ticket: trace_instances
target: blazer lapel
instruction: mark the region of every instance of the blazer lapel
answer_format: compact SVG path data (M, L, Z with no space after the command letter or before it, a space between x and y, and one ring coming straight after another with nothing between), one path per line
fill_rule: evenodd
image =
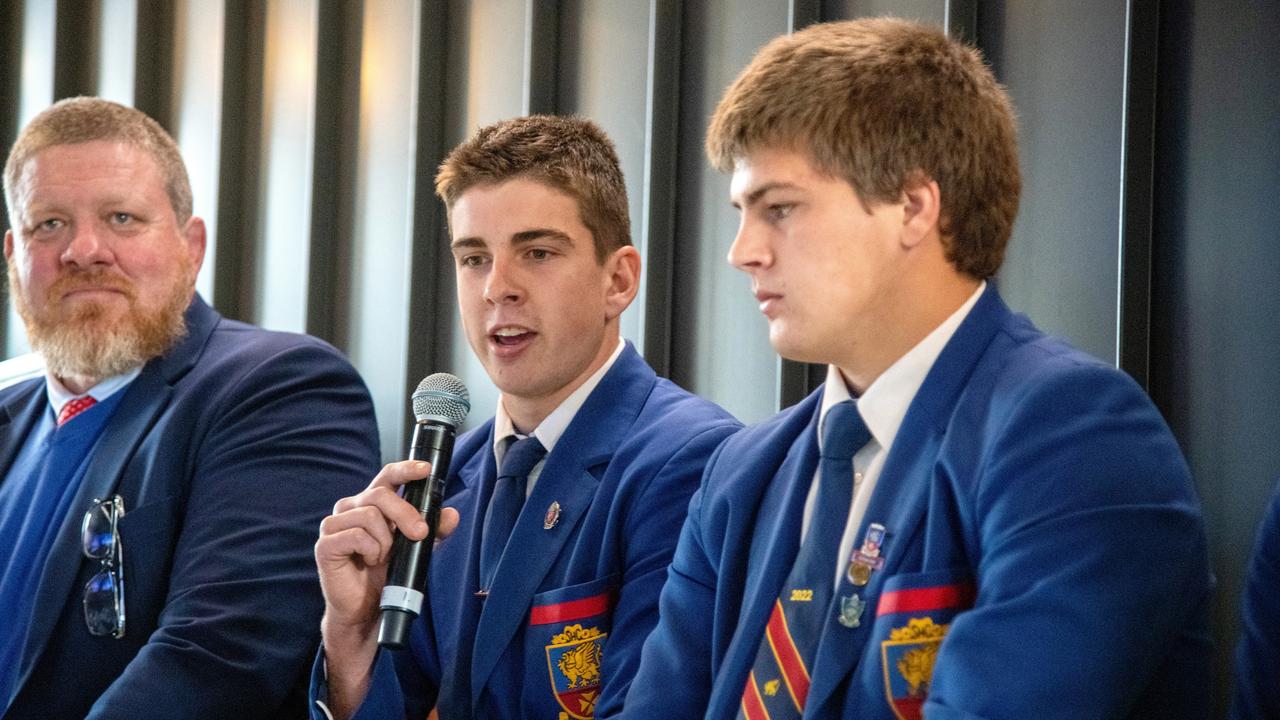
M886 579L900 572L905 559L910 555L928 507L928 498L936 462L952 411L970 375L997 330L1009 313L991 284L938 357L909 408L882 471L855 540L855 545L864 536L870 523L881 523L887 530L882 550L886 561L882 569L872 573L863 597L867 609L860 627L848 629L830 622L820 645L807 706L817 708L834 698L861 657L874 624L875 611Z
M94 447L81 484L71 506L71 511L63 520L45 563L45 571L36 590L36 607L46 610L34 614L24 653L26 671L16 687L22 686L48 641L62 610L73 595L73 583L85 559L81 549L80 530L83 514L94 499L104 499L114 493L127 464L163 409L167 406L173 391L172 383L186 373L194 363L219 318L197 295L186 313L188 334L169 354L152 360L129 386ZM131 509L126 498L125 514Z
M777 471L773 473L758 508L769 511L758 513L751 540L743 607L739 614L739 623L723 664L728 667L751 667L770 615L793 565L800 546L804 507L818 465L817 420L820 412L822 392L820 388L805 401L813 408L796 408L809 416L809 421L795 438Z
M657 377L629 344L580 409L546 459L545 465L516 523L481 613L475 636L471 683L473 706L477 703L496 665L528 613L532 601L593 500L609 460L638 415ZM552 502L559 503L560 517L551 528L544 528L544 517Z
M446 608L462 586L462 595L455 613L434 610L437 602L432 602L435 623L451 617L452 628L438 628L437 633L453 633L459 638L455 658L443 666L443 672L454 679L442 681L438 701L439 708L465 708L471 705L471 670L473 654L478 646L461 638L472 638L479 624L479 617L485 602L473 594L480 587L479 572L479 558L485 511L493 492L497 469L493 448L493 420L474 431L483 445L470 449L454 446L454 460L471 455L466 463L451 470L462 487L455 493L446 496L445 505L456 507L462 515L458 529L443 544L461 542L466 550L460 566L444 573L437 563L447 555L436 553L430 573L428 598L440 598L440 604Z

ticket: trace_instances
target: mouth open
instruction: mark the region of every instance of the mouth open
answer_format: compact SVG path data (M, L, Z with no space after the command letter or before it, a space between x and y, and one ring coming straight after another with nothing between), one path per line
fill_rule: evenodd
M490 334L491 341L500 348L516 348L524 345L531 341L536 334L535 332L522 328L502 328Z

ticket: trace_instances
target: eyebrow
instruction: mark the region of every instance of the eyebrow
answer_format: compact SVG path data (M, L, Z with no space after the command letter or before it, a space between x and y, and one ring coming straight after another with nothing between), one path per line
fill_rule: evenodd
M564 246L572 246L573 241L565 232L552 228L535 228L516 233L512 236L510 241L513 246L517 246L541 240L548 241ZM481 237L469 236L452 241L450 245L451 250L455 250L467 248L484 248L487 244Z
M564 246L571 246L573 243L572 239L565 233L559 230L552 228L536 228L516 233L511 239L512 245L518 245L525 244L540 240L546 240Z
M765 194L771 191L781 189L800 190L799 186L785 181L778 181L765 184L751 191L745 198L745 205L749 206L754 204ZM736 208L741 206L735 201L731 201Z
M454 240L450 244L450 249L455 250L468 248L485 247L485 242L478 237L466 237Z

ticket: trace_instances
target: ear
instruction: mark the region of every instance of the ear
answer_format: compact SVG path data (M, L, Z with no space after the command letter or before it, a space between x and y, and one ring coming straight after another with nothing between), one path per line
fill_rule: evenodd
M603 271L606 287L606 320L614 320L631 304L638 292L641 268L641 259L638 251L634 246L628 245L615 250L605 261Z
M917 172L913 177L909 179L903 192L904 211L903 224L903 244L912 247L917 246L932 234L939 231L939 222L941 215L941 198L940 189L937 182L921 172Z
M182 228L181 233L186 243L189 255L193 268L193 279L200 271L205 253L207 240L205 224L201 218L192 216Z
M13 234L12 230L6 230L4 240L4 254L6 262L12 263L14 246L13 239Z

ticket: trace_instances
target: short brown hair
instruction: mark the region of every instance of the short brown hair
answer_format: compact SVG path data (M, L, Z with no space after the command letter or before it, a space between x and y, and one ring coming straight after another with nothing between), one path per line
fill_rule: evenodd
M631 243L628 207L624 179L613 143L599 127L585 118L542 115L534 115L506 120L481 128L471 138L457 146L442 163L436 178L436 191L449 209L468 188L484 184L495 184L518 178L538 181L565 193L577 201L582 222L593 235L597 259L602 262L612 252Z
M192 214L192 196L187 171L175 141L155 120L138 110L96 97L75 97L59 101L33 118L20 133L9 154L4 171L4 189L12 225L15 211L15 186L26 163L39 152L53 146L69 145L101 140L121 143L140 149L150 155L156 163L164 180L167 193L179 225L185 224Z
M711 161L720 171L731 172L737 161L762 147L781 147L807 153L820 171L849 182L864 204L896 201L921 172L940 184L942 204L941 229L949 262L958 270L976 278L988 278L1000 268L1018 207L1020 188L1015 119L1011 103L978 52L927 26L895 19L877 18L815 25L769 42L728 89L710 121L705 148Z

